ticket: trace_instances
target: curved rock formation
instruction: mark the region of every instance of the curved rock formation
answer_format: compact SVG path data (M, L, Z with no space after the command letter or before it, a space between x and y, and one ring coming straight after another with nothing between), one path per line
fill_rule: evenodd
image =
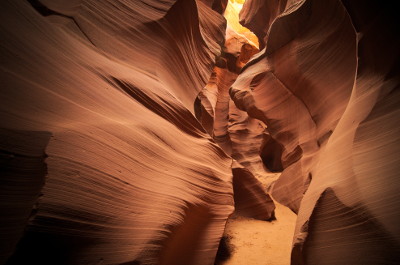
M280 0L276 1L272 0L247 0L244 4L242 9L240 13L240 23L247 28L253 31L260 41L260 49L264 48L264 47L270 26L275 19L289 7L291 8L294 2L298 2L300 0Z
M268 154L276 162L280 157L283 173L271 188L272 197L298 214L292 259L292 264L398 264L400 257L400 232L397 225L400 220L398 171L400 144L398 120L399 115L399 30L393 6L375 1L322 1L307 0L289 4L280 15L276 15L281 8L281 4L276 2L271 12L275 14L263 18L254 11L242 11L242 21L260 36L266 38L266 49L246 65L229 91L237 107L245 111L252 117L264 122L271 137L276 141L275 146L282 148L282 153ZM245 6L271 5L272 1L248 0Z
M248 217L265 220L273 219L273 212L275 208L273 201L263 188L258 178L267 178L267 172L260 156L260 149L261 143L266 135L265 128L259 120L249 117L246 112L239 110L230 98L229 89L236 79L241 69L258 50L246 36L240 33L241 29L236 32L230 21L236 17L229 17L229 12L237 12L231 7L225 14L228 18L226 40L223 49L223 53L219 58L209 81L199 94L196 116L218 145L235 160L232 165L235 207L237 213Z
M219 43L223 42L225 26L224 18L205 3L185 0L173 1L84 1L2 1L0 10L2 95L0 107L1 131L1 256L0 263L15 264L212 264L228 217L234 209L231 166L232 160L211 139L191 113L194 99L209 77L215 57L220 53Z
M342 6L336 7L337 1L322 3L309 1L300 6L296 10L289 8L284 15L277 19L271 27L266 50L262 58L257 63L249 65L233 85L230 93L236 104L240 108L247 111L250 115L263 121L268 127L268 131L275 140L283 146L281 159L284 171L274 186L272 192L275 199L297 212L304 190L304 186L310 174L314 158L327 134L333 129L344 110L352 88L356 66L356 35L352 27L350 19ZM291 28L287 36L281 34L281 28ZM330 61L334 53L336 60Z
M2 81L0 103L0 213L0 264L214 264L215 256L227 219L234 211L248 217L270 221L274 216L274 204L270 196L298 214L292 254L292 264L398 264L400 260L400 208L399 204L400 126L400 32L396 9L393 4L372 0L247 0L241 13L241 22L258 36L261 50L257 49L257 38L237 22L228 25L222 14L225 9L236 16L238 12L231 0L142 0L138 1L96 0L5 0L0 3L0 77ZM259 179L265 179L267 190L260 184Z

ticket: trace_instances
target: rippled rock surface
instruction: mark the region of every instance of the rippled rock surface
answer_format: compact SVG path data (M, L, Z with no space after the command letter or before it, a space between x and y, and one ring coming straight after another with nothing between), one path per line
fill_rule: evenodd
M280 161L283 169L282 175L271 187L272 197L298 214L292 259L292 264L397 264L399 260L400 232L398 224L400 220L399 193L399 157L400 150L399 117L399 28L393 6L375 1L317 1L313 0L297 1L268 1L248 0L241 14L241 21L266 41L264 50L254 57L246 66L230 89L231 96L238 107L265 124L269 133L283 151L269 156L268 160ZM252 7L274 6L267 17Z
M0 212L0 264L213 264L228 217L234 212L254 219L269 220L274 218L274 200L288 207L298 215L292 250L292 264L334 265L339 264L400 264L400 255L400 125L400 30L395 5L373 0L246 0L239 21L256 35L243 28L239 23L228 25L223 15L225 10L237 15L231 0L142 0L138 1L96 0L5 0L0 3L0 76L1 84L0 111Z
M234 209L231 165L233 161L213 141L193 115L193 101L208 79L224 38L225 22L223 16L212 8L224 3L207 1L35 1L2 1L0 10L1 58L1 180L1 264L212 264L228 217Z

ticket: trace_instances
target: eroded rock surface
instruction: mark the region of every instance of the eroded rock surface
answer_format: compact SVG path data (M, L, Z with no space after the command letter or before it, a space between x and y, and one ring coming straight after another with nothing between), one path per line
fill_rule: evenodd
M243 22L261 37L266 38L265 49L245 66L230 90L231 96L238 108L264 123L277 148L283 148L280 157L283 173L272 186L271 193L274 199L289 207L298 214L291 264L395 264L399 262L400 232L397 225L400 220L398 181L400 144L398 120L399 116L399 29L393 6L374 1L288 1L282 12L283 2L250 0L244 6L273 6L268 17L260 16L255 9L243 9L241 14ZM277 157L267 153L270 163L279 166Z
M218 58L209 82L199 94L196 116L201 122L203 126L221 148L234 159L232 167L236 212L244 216L265 220L273 219L274 204L271 198L263 188L258 178L268 176L269 170L266 169L260 156L260 150L265 138L269 136L262 122L250 116L244 111L238 109L230 97L229 90L235 81L243 66L259 51L247 36L251 35L255 37L251 32L241 26L237 26L238 20L238 14L234 17L230 12L237 12L229 2L225 15L228 19L225 44L224 43L222 55Z
M56 0L7 0L0 3L0 77L2 81L0 104L1 136L0 264L213 264L227 218L234 211L248 217L264 220L273 218L274 205L270 196L298 214L292 253L292 264L398 264L400 260L400 197L399 193L400 151L400 79L400 31L395 6L375 0L247 0L240 15L242 24L254 31L258 39L238 24L228 26L223 16L224 10L236 11L228 0L146 0L134 1ZM267 190L259 183L258 178L265 178ZM277 181L275 172L282 172Z
M225 22L223 16L212 8L224 3L216 1L94 1L1 1L1 51L1 159L1 264L213 264L218 245L227 219L234 209L231 166L232 160L217 146L192 114L194 100L208 79L224 38Z

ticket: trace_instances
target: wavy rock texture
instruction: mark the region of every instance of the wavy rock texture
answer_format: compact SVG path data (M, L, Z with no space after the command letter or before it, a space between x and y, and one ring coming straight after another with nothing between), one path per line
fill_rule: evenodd
M225 19L210 6L221 12L225 1L90 1L1 1L0 43L2 92L0 108L1 130L1 260L2 264L212 264L227 220L234 208L231 165L232 161L212 140L192 114L194 100L208 79L224 38Z
M297 212L304 192L304 187L309 178L314 159L328 133L333 129L344 110L352 88L357 63L355 53L356 34L352 28L351 22L344 8L336 7L334 1L323 3L309 1L295 9L291 8L272 25L270 32L266 50L263 56L257 63L249 65L233 85L230 94L239 108L245 110L253 117L260 119L268 126L268 130L271 135L282 147L281 163L285 170L273 187L272 194L279 202L290 207L293 211ZM286 34L280 34L282 28L292 30ZM289 34L296 36L294 40Z
M199 93L197 105L198 104L196 115L204 127L222 149L234 159L232 169L236 212L240 215L258 219L268 220L274 217L273 212L275 208L273 201L263 188L257 177L265 177L267 172L260 156L260 147L265 136L265 128L259 120L249 117L246 112L239 110L235 105L229 95L229 89L236 79L240 70L258 50L256 47L252 46L247 38L234 30L228 25L225 44L223 48L223 53L219 58L209 81L202 91Z
M252 117L264 122L277 150L283 150L265 158L273 164L283 166L283 173L271 188L272 197L298 214L291 264L398 264L400 257L400 232L397 225L400 219L398 171L399 167L399 72L399 30L393 6L375 1L324 1L306 0L288 4L280 15L276 15L282 8L281 2L275 4L270 17L263 17L255 11L242 10L242 19L253 31L266 38L266 48L245 66L230 90L231 96L238 108L245 111ZM245 6L272 6L274 1L248 0Z
M259 54L247 37L234 32L240 26L227 26L222 14L229 5L228 0L146 0L134 1L56 0L8 0L0 2L0 76L2 81L0 104L0 161L1 168L0 193L0 264L213 264L227 218L234 210L243 215L264 220L273 218L274 204L257 179L267 178L269 195L298 214L292 254L292 264L400 264L400 201L398 176L400 161L400 94L400 33L396 10L391 4L373 0L291 0L287 1L247 0L241 15L241 22L258 35L261 50ZM273 172L283 172L276 181Z
M276 1L260 0L251 0L245 2L242 9L240 13L240 23L247 28L251 29L260 41L260 49L264 48L266 40L268 35L268 31L273 21L288 8L293 8L293 4L301 1L297 0L280 0Z

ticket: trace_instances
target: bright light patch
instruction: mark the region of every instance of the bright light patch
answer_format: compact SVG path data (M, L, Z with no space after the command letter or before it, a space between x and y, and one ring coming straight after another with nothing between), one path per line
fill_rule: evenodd
M232 29L237 33L241 35L247 39L251 45L253 45L258 48L259 46L258 39L255 34L248 29L242 26L239 22L239 14L242 8L245 1L246 0L229 0L224 15L227 21L228 26Z

